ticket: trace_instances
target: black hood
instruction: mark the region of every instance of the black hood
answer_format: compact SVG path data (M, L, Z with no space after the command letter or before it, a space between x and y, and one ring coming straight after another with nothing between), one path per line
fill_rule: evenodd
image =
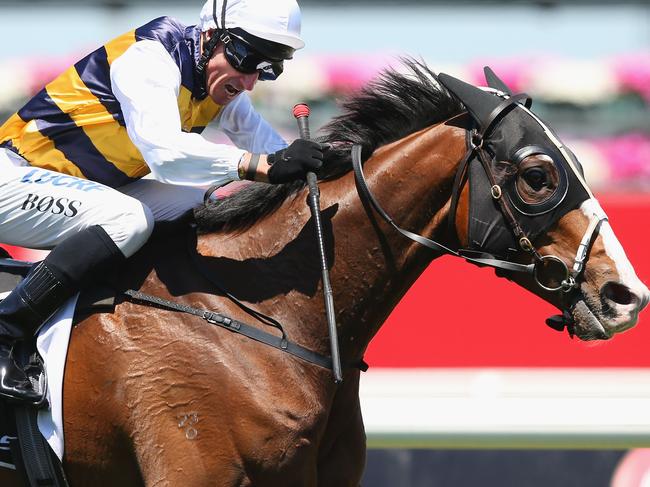
M547 230L565 214L578 207L592 195L583 183L582 168L571 151L564 147L555 134L527 108L517 103L504 109L493 123L494 115L505 100L511 95L511 90L487 67L485 71L487 83L493 90L483 90L445 74L438 75L439 82L463 103L473 120L479 133L491 127L484 135L483 146L491 157L490 170L495 177L518 223L531 241ZM518 248L515 236L505 221L498 203L491 196L491 186L481 162L475 156L469 166L470 200L469 244L471 249L502 255ZM541 204L527 204L520 196L515 185L519 164L527 157L536 154L543 154L551 158L557 169L559 181L556 191Z

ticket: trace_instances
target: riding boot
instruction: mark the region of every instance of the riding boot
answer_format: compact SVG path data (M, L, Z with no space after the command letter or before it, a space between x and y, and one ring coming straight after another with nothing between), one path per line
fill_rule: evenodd
M27 276L0 304L0 396L33 402L38 399L38 394L33 388L25 373L16 363L13 356L13 347L16 341L29 339L35 335L40 327L57 311L59 307L82 288L92 276L123 260L124 256L112 240L100 226L92 226L78 233L59 244L44 260L35 265Z
M33 333L58 307L70 294L51 272L44 263L40 261L28 275L0 304L0 395L10 397L14 399L22 398L30 402L35 402L40 398L40 394L34 390L31 383L24 372L16 363L13 356L13 347L16 340L25 338Z

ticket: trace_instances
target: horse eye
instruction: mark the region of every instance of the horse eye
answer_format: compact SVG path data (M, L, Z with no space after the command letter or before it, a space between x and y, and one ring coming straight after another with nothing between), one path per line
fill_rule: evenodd
M544 187L548 186L548 182L546 172L540 168L536 167L525 170L522 176L528 185L535 191L540 191Z

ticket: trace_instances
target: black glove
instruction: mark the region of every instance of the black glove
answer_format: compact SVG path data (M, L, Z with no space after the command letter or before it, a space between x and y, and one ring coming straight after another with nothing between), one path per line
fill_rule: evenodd
M267 161L271 166L268 171L268 178L270 183L275 184L285 183L300 179L304 180L307 172L311 171L316 172L320 169L323 163L323 153L325 148L318 143L314 141L302 139L297 139L287 147L267 156Z

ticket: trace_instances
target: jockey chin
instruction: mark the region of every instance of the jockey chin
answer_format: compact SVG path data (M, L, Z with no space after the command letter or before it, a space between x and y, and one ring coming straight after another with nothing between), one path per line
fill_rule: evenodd
M51 250L45 260L36 264L15 290L0 303L0 396L33 402L39 396L13 358L13 347L17 340L30 339L53 313L97 274L126 260L146 243L156 221L173 219L201 202L205 187L243 179L275 184L304 178L307 171L317 171L322 164L323 150L318 143L299 139L288 145L253 108L247 93L260 81L276 79L283 72L283 63L305 44L300 37L301 14L295 0L208 0L202 9L198 25L186 26L169 17L160 17L113 40L83 58L47 85L0 127L0 241L12 245ZM199 135L213 120L234 145L214 144Z

